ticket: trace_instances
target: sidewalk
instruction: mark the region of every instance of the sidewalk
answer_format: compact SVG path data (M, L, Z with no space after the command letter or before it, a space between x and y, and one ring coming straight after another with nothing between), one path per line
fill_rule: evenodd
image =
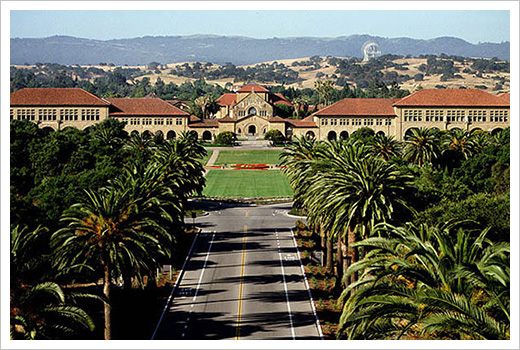
M208 161L206 165L207 166L213 166L217 159L219 154L219 150L213 150L213 152Z

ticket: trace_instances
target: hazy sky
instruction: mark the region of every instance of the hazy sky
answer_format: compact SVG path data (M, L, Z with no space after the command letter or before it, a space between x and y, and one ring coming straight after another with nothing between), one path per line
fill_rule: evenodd
M394 10L370 11L346 10L346 6L338 3L339 10L325 10L295 11L252 11L215 10L207 11L188 10L172 11L94 11L74 10L70 11L42 10L33 11L17 10L11 11L10 20L10 37L46 37L54 35L64 35L101 40L138 37L148 35L157 36L202 34L235 35L261 38L305 36L320 37L334 37L356 34L367 34L385 37L409 37L419 39L428 39L443 36L458 37L472 43L510 41L510 30L509 11L500 10L482 10L404 11ZM443 2L445 8L451 2ZM470 5L462 8L475 8Z

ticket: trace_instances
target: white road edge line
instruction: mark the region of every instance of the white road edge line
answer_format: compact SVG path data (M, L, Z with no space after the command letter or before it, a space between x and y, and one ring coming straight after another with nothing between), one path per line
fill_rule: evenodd
M295 238L293 229L291 227L291 234L293 239L293 243L296 249L296 250L302 273L304 277L305 286L306 286L309 296L311 306L316 320L316 324L319 335L322 341L324 338L319 320L310 289L303 265L300 256L298 247Z
M215 237L215 233L213 233L212 237L205 260L199 279L196 289L193 299L193 301L195 301L197 297L200 286L207 264L210 254L213 242Z
M189 252L186 257L182 267L175 284L172 290L164 308L157 325L151 338L151 340L154 340L156 334L166 312L166 311L169 306L175 291L177 288L183 275L185 267L192 253L195 243L196 242L200 232L202 232L202 230L198 232L197 233L194 239L190 248Z
M279 258L280 262L281 269L283 281L287 305L289 317L291 329L292 339L295 340L295 335L293 322L291 309L290 304L287 287L283 263L282 255L280 249L278 249Z

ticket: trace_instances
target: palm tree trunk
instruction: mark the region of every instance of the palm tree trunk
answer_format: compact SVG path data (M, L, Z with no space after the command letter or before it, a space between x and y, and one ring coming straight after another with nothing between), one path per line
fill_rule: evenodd
M326 264L325 268L326 274L331 275L333 272L333 239L332 239L329 234L326 239L326 254L325 258L326 260Z
M341 293L342 289L343 267L343 258L342 245L343 247L342 240L340 234L338 234L337 246L336 257L336 289L338 293Z
M104 337L105 340L111 340L111 316L110 293L110 286L111 282L110 277L110 269L108 265L109 264L105 264L104 269L104 278L103 293L106 299L104 303L104 316L105 320Z
M349 226L348 230L347 239L347 255L348 265L346 265L346 268L356 262L357 262L357 249L352 246L356 241L355 227ZM345 284L349 284L353 283L357 281L357 275L358 274L354 273L350 276L348 283Z

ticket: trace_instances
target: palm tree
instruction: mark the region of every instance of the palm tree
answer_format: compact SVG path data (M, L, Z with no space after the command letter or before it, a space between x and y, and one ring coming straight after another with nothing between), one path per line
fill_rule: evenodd
M394 139L394 135L387 136L383 134L377 134L370 140L369 146L374 155L380 157L386 161L387 161L393 157L399 155L401 148L399 142Z
M11 253L10 264L11 268L10 301L10 339L62 339L76 335L83 330L94 331L94 323L88 314L80 308L75 306L59 285L53 282L42 282L42 268L45 263L45 259L39 251L47 239L46 230L40 227L34 230L20 229L18 226L11 230Z
M62 339L69 338L77 334L79 330L84 330L93 331L95 327L94 322L85 311L67 301L65 294L59 285L53 282L44 282L31 287L11 291L11 311L10 334L11 339L24 339L28 340L41 339Z
M445 152L449 152L453 153L462 158L467 159L475 152L475 146L473 140L473 136L470 132L458 129L453 129L455 130L451 130L444 136L442 144L444 148Z
M425 128L412 128L405 138L404 158L421 167L425 164L429 163L430 164L435 161L439 154L438 138L435 129Z
M303 113L304 116L307 112L309 104L309 102L308 98L304 97L298 97L294 99L293 99L292 103L294 107L294 111L295 113L296 119L300 119L300 117Z
M86 191L87 196L85 200L72 206L64 212L61 220L66 226L55 232L50 239L55 253L55 262L58 269L73 265L80 265L80 271L90 267L103 270L103 294L105 298L104 308L105 324L104 335L105 339L111 339L111 317L110 294L112 279L120 275L129 263L132 270L153 271L157 265L156 256L169 257L170 253L169 248L171 244L163 244L171 241L170 235L150 214L158 203L157 198L138 199L132 198L130 189L122 191L112 187L108 187L95 191Z
M300 138L296 137L292 143L288 144L280 156L282 166L284 166L283 172L288 178L294 193L294 207L304 207L303 201L307 196L308 190L313 178L315 177L320 166L318 160L320 157L320 150L324 145L313 138L305 137ZM308 215L308 224L312 227L319 228L321 239L321 247L326 248L325 253L325 259L326 263L325 268L327 274L331 274L333 270L333 241L334 237L328 233L325 229L319 213L312 210L317 208L306 208Z
M202 118L204 119L208 118L209 115L218 111L218 104L216 103L216 99L210 94L206 94L197 98L193 101L194 105L200 108L202 113Z
M328 105L330 96L334 88L333 85L332 81L325 81L317 80L314 85L316 90L317 91L319 96L319 100L318 105L322 102L326 105Z
M412 211L404 200L406 194L412 186L411 177L401 172L396 166L370 155L361 143L329 143L329 149L333 150L327 158L329 166L312 180L305 202L307 207L316 209L323 216L327 228L338 235L338 255L342 255L339 249L343 249L343 254L347 258L343 262L343 269L357 261L357 251L353 244L359 240L369 236L375 224L392 220L396 212L404 213ZM350 283L355 282L355 275L352 275ZM342 243L346 235L347 244Z
M204 169L200 159L206 155L206 151L197 139L192 133L183 133L177 139L164 143L158 147L155 157L158 164L165 167L165 171L169 179L169 183L177 183L182 190L178 195L185 199L192 194L201 192L205 184Z
M494 244L486 239L487 229L474 234L454 224L447 224L440 227L416 226L408 224L404 227L380 225L375 229L380 237L371 237L355 245L369 251L363 259L349 267L347 274L361 273L360 280L343 291L342 298L347 298L340 320L337 337L352 339L390 339L411 338L442 339L509 339L509 243Z

